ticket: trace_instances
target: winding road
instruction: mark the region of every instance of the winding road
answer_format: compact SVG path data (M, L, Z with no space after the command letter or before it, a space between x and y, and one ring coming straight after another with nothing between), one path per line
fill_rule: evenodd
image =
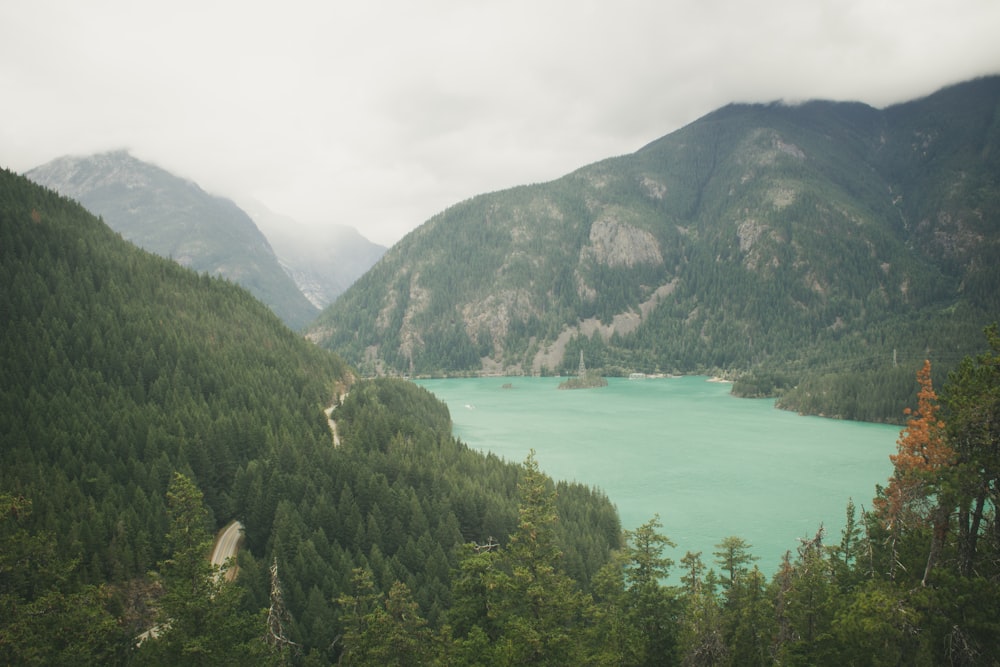
M243 525L238 521L234 520L217 534L210 559L213 566L220 567L230 558L235 558L243 539ZM158 637L163 626L155 625L148 630L139 635L135 640L135 646L139 646L145 640ZM238 569L235 564L223 573L226 581L233 581L238 573Z
M211 564L221 568L227 560L236 556L243 539L243 525L238 521L234 520L220 531L217 535L211 556ZM224 572L226 580L231 581L236 578L238 568L234 565Z

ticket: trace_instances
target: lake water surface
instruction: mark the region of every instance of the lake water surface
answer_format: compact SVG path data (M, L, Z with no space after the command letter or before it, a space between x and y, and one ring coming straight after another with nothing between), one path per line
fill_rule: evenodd
M763 572L773 575L786 549L795 552L799 537L812 537L821 523L827 528L826 543L839 542L849 498L859 507L870 507L876 483L885 483L892 470L888 457L894 450L899 427L805 417L773 408L773 400L738 399L729 395L730 385L695 377L631 380L610 378L605 389L557 391L561 378L524 378L429 379L418 381L449 406L456 436L476 450L490 451L510 461L522 462L533 448L541 469L553 477L601 488L617 506L624 528L633 529L659 513L664 531L678 546L666 554L677 562L688 551L701 551L704 563L713 565L713 546L729 535L749 540Z

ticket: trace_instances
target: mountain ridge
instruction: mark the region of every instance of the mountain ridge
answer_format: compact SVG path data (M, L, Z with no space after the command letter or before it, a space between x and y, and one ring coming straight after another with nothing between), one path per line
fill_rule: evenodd
M864 369L904 359L908 367L925 354L945 356L945 366L982 342L979 331L997 312L998 215L996 153L1000 77L988 77L947 88L925 98L879 110L857 102L810 101L799 105L727 105L631 154L586 165L554 181L481 195L447 208L402 239L309 328L310 338L340 353L367 373L568 373L580 349L594 365L622 372L717 372L745 376L777 373L788 376L765 393L798 385L805 368L822 369L838 358Z
M123 149L87 156L64 156L25 173L29 179L79 201L127 239L146 249L200 272L224 277L243 286L272 309L293 329L300 329L309 324L318 312L281 267L267 239L247 214L231 200L207 193L193 181L179 177L155 165L137 159Z

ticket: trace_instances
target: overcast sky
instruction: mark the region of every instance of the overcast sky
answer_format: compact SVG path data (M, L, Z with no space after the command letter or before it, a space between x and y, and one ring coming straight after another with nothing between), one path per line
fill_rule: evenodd
M502 0L284 0L280 1L0 0L0 165L20 173L65 154L81 155L121 148L202 185L207 190L239 200L249 196L309 227L334 222L353 226L371 240L388 245L451 204L483 192L553 179L598 159L631 152L729 102L799 101L813 98L860 101L879 107L928 94L945 85L1000 71L1000 0Z

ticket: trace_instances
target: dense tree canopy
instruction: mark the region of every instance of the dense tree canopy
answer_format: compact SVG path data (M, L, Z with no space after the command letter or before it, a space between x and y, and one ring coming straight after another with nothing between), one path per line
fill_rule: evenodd
M229 283L197 274L132 247L77 205L4 170L0 178L0 313L0 489L30 502L33 510L19 521L30 534L45 535L68 563L66 589L111 582L104 592L121 611L127 635L145 631L151 612L145 602L150 585L137 583L168 554L167 488L176 472L181 472L203 490L210 530L244 512L235 499L235 485L247 469L273 469L279 450L329 446L330 434L322 410L349 375L346 366L334 355L321 352L300 339L249 294ZM269 523L274 506L264 504L255 518Z
M900 437L894 475L859 517L852 503L840 539L828 539L821 526L787 554L770 581L756 563L752 546L739 536L722 536L713 554L674 556L668 517L623 533L613 503L598 490L548 479L531 456L520 465L474 451L452 436L449 409L412 382L385 379L354 382L342 362L297 337L240 288L187 271L130 247L77 206L4 171L0 176L0 278L11 287L0 294L0 661L15 664L596 664L639 665L993 664L1000 653L1000 526L996 514L1000 483L1000 334L987 329L988 351L965 358L935 392L930 364L917 375L915 409ZM224 584L206 558L213 531L233 517L246 526L236 582ZM335 443L323 408L332 403L340 444ZM138 636L156 626L156 636L139 643Z

